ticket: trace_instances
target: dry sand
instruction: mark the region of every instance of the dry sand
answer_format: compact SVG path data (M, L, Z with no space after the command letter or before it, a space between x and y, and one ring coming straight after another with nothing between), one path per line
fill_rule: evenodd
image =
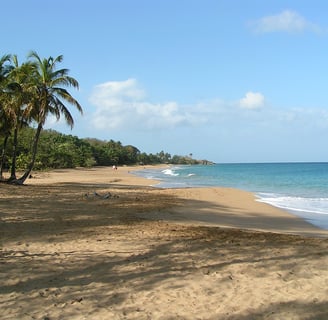
M23 186L0 185L0 319L177 319L328 319L328 233L313 226L285 212L255 201L253 194L237 190L220 188L163 190L147 186L152 182L129 174L130 168L119 168L116 172L110 168L59 170L36 175Z

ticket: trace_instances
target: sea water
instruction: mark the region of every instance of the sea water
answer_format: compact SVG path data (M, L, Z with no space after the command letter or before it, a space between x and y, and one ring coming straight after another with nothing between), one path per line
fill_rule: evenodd
M248 163L246 164L225 164L203 165L181 165L158 169L147 169L136 171L135 174L151 179L158 180L156 187L163 188L177 188L217 186L237 188L255 193L257 200L281 208L301 217L314 225L324 229L328 229L328 163Z

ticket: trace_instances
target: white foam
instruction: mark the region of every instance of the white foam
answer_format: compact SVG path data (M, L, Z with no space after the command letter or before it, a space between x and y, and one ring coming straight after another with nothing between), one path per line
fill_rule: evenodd
M260 193L259 196L260 198L256 201L267 203L277 207L292 211L304 212L328 215L328 198L309 198L303 197L285 196L274 194L270 194Z
M175 176L179 176L179 173L174 172L172 169L166 169L162 171L163 174L168 175Z

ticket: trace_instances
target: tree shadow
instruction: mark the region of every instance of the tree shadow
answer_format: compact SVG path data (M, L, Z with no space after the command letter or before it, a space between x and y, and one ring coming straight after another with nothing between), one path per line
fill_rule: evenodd
M284 302L274 303L264 307L259 310L251 311L245 315L235 315L227 316L225 320L243 320L282 319L286 319L293 318L291 319L314 320L324 320L328 319L328 302L317 303L315 302L308 302L293 301L289 302ZM217 319L216 316L215 318L211 318L211 320ZM291 314L291 310L294 312Z
M4 208L0 211L0 234L2 243L12 239L12 233L16 236L16 241L46 240L50 237L63 235L71 237L78 236L82 230L86 231L93 228L125 224L132 221L144 220L135 216L136 211L142 212L146 211L159 210L168 206L172 206L179 200L167 195L153 195L150 187L144 187L132 188L126 185L94 184L65 183L42 186L5 186L11 190L5 194L0 194L0 206ZM109 193L111 197L106 197Z
M125 230L131 239L131 251L125 252L112 251L109 244L106 252L63 251L46 254L30 254L27 250L13 251L4 251L2 255L1 275L20 274L23 278L17 283L0 286L0 295L7 295L13 292L22 294L29 300L36 295L40 301L64 304L87 303L115 307L125 312L132 293L151 292L166 283L166 290L173 290L184 279L200 274L205 278L214 274L225 275L216 285L226 286L224 282L232 282L237 275L231 272L237 265L245 274L251 266L260 265L255 272L250 272L249 277L265 277L267 273L280 272L285 281L292 281L287 278L292 270L296 279L302 278L300 267L307 261L318 260L318 269L312 272L320 272L320 261L327 261L327 242L323 240L311 240L293 236L283 236L245 232L238 230L218 230L217 228L169 226L158 222L154 234L148 235L149 246L144 247L141 251L133 250L133 244L138 242L138 233L151 226L140 223L136 223ZM273 310L276 314L285 310L302 310L300 314L313 313L320 304L316 303L302 304L296 301L290 305L286 303L283 309L282 304L272 305L266 309L256 310L252 315L233 317L230 319L259 319ZM8 306L17 303L17 298L7 301ZM324 314L321 308L316 311L317 316ZM293 247L293 252L286 251L286 247ZM304 241L308 250L304 251ZM326 265L321 265L323 271ZM298 303L303 307L298 309Z
M153 192L151 187L132 188L124 185L64 184L44 186L40 192L40 186L10 187L13 191L0 198L0 206L5 203L6 212L1 211L0 233L2 249L0 253L0 298L6 310L15 309L16 303L24 305L24 313L37 314L40 304L49 311L53 305L62 306L66 316L73 311L72 307L79 304L88 304L90 315L96 315L97 307L114 308L117 312L135 314L135 319L140 319L141 302L133 302L133 297L153 292L158 289L172 291L179 287L183 287L187 280L194 277L205 280L212 275L220 291L238 276L238 271L256 279L274 274L284 282L289 283L296 280L310 281L315 273L325 272L328 256L328 240L305 238L298 236L201 226L183 226L160 221L148 221L143 218L149 214L156 218L156 212L165 210L175 223L174 212L170 213L172 208L183 205L184 201L166 193ZM245 315L231 315L231 320L262 319L264 315L279 314L291 310L301 317L309 314L308 319L324 319L327 303L303 303L296 301L266 306ZM104 199L93 196L94 191L101 195L109 192L117 198ZM44 248L38 253L29 248L36 242L43 244ZM215 206L211 203L200 203L196 200L191 200L196 207ZM316 270L304 270L309 262L316 261ZM231 208L215 205L216 210L227 211L227 218ZM69 243L69 249L60 246ZM90 198L84 197L89 192Z

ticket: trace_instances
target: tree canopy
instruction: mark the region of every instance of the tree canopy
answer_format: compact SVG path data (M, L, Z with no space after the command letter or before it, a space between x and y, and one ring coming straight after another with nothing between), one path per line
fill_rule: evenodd
M107 140L101 140L94 138L80 138L76 136L61 133L54 130L43 130L39 140L39 144L34 166L35 170L99 166L127 165L144 164L142 165L153 164L198 164L203 162L191 158L188 156L171 155L162 151L155 154L142 152L137 148L131 145L124 145L119 141ZM19 171L25 170L30 160L29 151L35 135L35 128L28 127L20 129L20 135L19 142L17 146L17 155L16 166ZM7 144L8 154L12 154L13 142L13 137L10 136ZM4 159L4 168L8 170L11 166L11 157L6 156ZM0 140L3 144L4 137L2 136Z

